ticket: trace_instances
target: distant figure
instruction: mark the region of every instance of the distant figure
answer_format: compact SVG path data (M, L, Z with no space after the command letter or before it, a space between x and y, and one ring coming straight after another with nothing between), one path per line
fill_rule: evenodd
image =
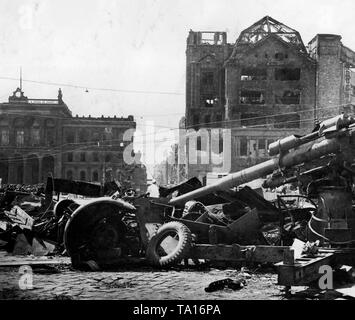
M152 180L152 184L148 186L147 191L150 195L150 197L159 198L160 194L159 193L159 189L157 185L155 180Z

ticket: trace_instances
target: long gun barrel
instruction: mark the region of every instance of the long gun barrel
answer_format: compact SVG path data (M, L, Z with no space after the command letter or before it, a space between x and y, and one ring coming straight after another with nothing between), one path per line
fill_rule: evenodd
M269 145L268 152L270 156L274 156L280 154L304 144L318 139L328 130L332 130L337 131L350 125L355 122L353 118L343 114L338 116L325 120L319 124L319 127L311 133L303 136L299 136L293 135L280 139L274 142Z
M341 145L340 141L342 137L349 138L344 134L333 138L325 139L319 142L308 142L303 147L279 156L258 164L249 168L233 173L220 179L215 183L190 192L177 197L170 200L170 204L175 205L181 205L190 200L199 198L218 191L228 190L229 189L246 183L271 173L278 168L288 168L300 164L304 162L308 162L328 154L337 153L341 152ZM353 142L355 137L352 137Z

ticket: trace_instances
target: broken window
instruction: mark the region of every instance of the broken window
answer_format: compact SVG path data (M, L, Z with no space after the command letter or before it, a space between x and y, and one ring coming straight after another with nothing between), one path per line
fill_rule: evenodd
M200 44L216 45L220 45L223 44L224 40L223 37L223 33L217 32L199 32L200 38Z
M264 95L262 91L254 91L242 90L240 94L240 103L243 104L265 104L265 102Z
M202 75L202 85L207 86L213 86L214 82L214 73L212 72L203 72Z
M274 125L275 128L299 128L300 126L300 116L297 114L283 114L285 115L281 115L275 116Z
M256 157L257 155L257 140L251 139L249 141L249 152L248 156L252 157Z
M300 92L298 91L295 92L288 90L284 92L282 96L275 95L275 103L278 104L299 104L300 102Z
M5 146L9 144L9 129L1 129L1 145Z
M260 157L264 157L268 155L267 152L266 144L266 140L264 139L258 139L258 154Z
M80 153L80 160L81 162L85 162L86 160L86 156L85 152L81 152L83 153Z
M240 156L245 156L249 155L247 153L247 140L244 136L243 138L240 138Z
M278 68L276 69L275 70L275 80L284 81L291 81L300 80L300 76L301 70L300 68Z
M215 103L216 105L217 99L217 98L211 95L207 95L209 96L204 96L203 99L204 103L204 107L209 108L214 106Z
M241 81L263 80L266 80L267 76L267 72L266 68L243 68L241 72Z
M68 162L72 162L73 160L73 152L72 154L71 152L67 154L67 160Z

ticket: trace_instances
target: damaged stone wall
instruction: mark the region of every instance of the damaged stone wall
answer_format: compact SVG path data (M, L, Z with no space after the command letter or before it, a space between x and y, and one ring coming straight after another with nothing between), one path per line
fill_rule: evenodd
M351 50L342 45L341 36L332 34L317 34L309 43L309 50L312 57L317 60L317 109L316 114L317 118L327 118L338 114L344 111L350 113L354 112L354 103L347 95L351 89L350 80L350 68L355 68L355 53Z
M227 35L223 32L198 32L190 31L187 41L186 58L186 128L195 128L224 127L232 130L231 153L232 172L237 171L268 159L267 147L273 141L291 134L303 134L313 129L315 121L334 116L344 111L350 113L355 111L353 102L355 95L351 85L351 72L355 65L355 53L341 44L341 35L318 35L311 41L306 49L298 32L269 17L265 17L242 32L234 45L227 43ZM197 172L200 177L206 174L212 166L188 165L188 178ZM203 40L209 37L209 41Z
M311 130L314 125L313 121L315 102L315 62L306 54L297 50L273 35L252 47L242 47L237 49L234 55L226 62L226 95L227 99L226 112L232 132L232 171L237 171L263 161L267 158L267 147L272 142L291 133L302 134L307 130Z

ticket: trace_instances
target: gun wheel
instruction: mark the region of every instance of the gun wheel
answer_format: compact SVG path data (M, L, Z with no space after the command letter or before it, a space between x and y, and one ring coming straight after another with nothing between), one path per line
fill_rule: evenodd
M186 258L189 251L191 247L192 239L191 231L183 224L179 222L173 221L165 224L160 227L157 232L151 239L148 245L146 253L147 259L154 265L167 267L175 265L180 262L184 258Z

